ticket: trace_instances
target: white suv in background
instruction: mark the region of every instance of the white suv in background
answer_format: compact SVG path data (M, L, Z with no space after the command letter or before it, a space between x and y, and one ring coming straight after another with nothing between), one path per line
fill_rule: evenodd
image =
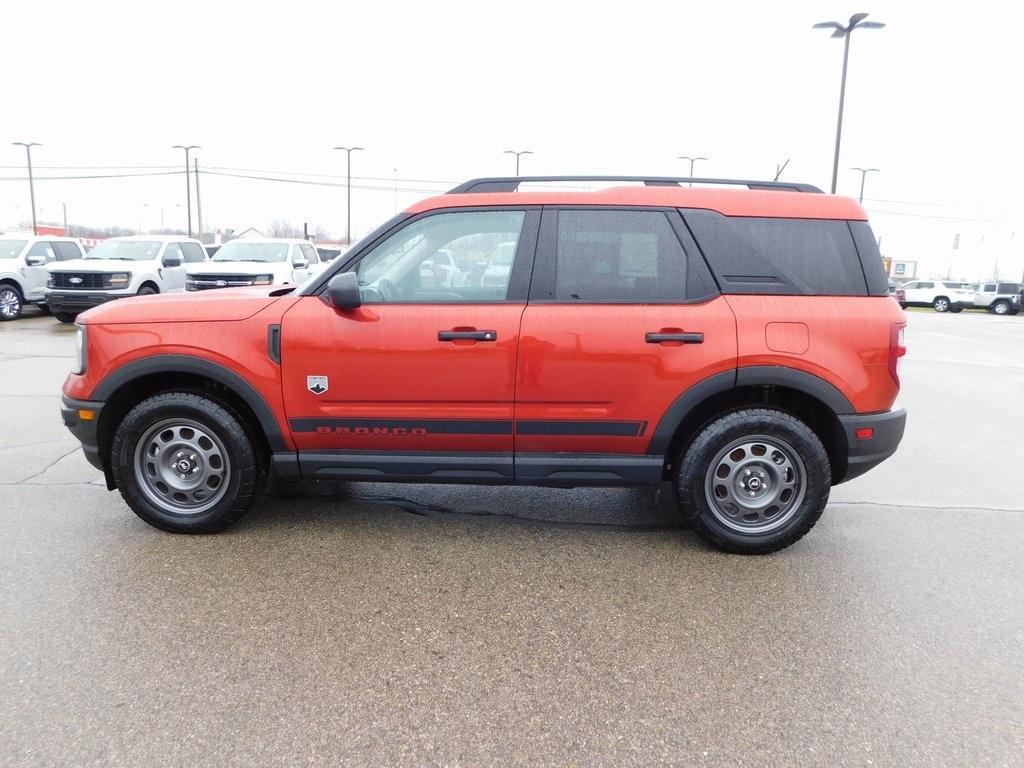
M207 261L206 251L198 240L180 236L140 235L136 236L109 238L98 245L83 259L48 265L49 279L45 300L56 319L66 323L73 322L78 313L108 301L132 296L183 291L185 286L185 266Z
M292 285L302 283L310 276L317 273L325 266L312 244L302 239L266 238L242 238L222 244L209 262L188 265L185 287L189 291L256 285Z
M53 262L81 259L85 252L77 239L62 237L21 235L9 233L0 237L0 321L13 320L21 315L24 305L33 303L44 307L45 301L44 295L48 277L47 265Z
M914 280L903 285L906 296L903 305L918 306L931 306L938 312L960 312L966 307L974 306L974 291L964 283L953 281L929 280Z

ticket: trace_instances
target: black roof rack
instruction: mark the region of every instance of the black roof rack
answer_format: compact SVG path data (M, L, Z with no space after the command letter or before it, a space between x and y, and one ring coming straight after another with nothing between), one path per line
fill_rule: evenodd
M769 190L811 193L822 193L821 189L809 184L772 181L763 181L728 179L648 176L520 176L516 177L488 177L469 180L451 189L447 194L516 192L522 183L591 181L640 182L647 186L680 186L684 184L721 184L743 186L753 190Z

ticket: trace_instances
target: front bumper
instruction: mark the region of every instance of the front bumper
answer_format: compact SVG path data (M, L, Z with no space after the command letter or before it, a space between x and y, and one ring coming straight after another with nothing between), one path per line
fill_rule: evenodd
M76 400L63 395L62 400L61 412L64 424L81 443L85 456L91 465L102 471L106 472L99 449L98 440L98 428L100 413L105 403ZM84 412L92 412L92 418L82 418Z
M47 305L51 312L76 314L116 299L124 298L134 295L129 293L118 293L94 291L75 291L55 289L47 289L43 300Z
M847 442L847 470L838 482L844 482L859 476L871 469L895 453L903 437L906 423L906 411L901 407L886 412L867 414L841 415L838 417ZM866 439L856 437L858 431L871 429L871 437Z

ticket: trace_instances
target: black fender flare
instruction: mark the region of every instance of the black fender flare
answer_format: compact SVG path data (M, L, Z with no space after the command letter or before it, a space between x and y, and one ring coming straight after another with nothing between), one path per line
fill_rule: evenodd
M647 454L666 455L676 432L681 424L699 404L711 396L744 386L783 386L815 398L837 415L854 413L855 409L845 395L834 386L820 377L797 369L780 366L744 366L707 377L688 389L671 404L659 421L653 433L647 450Z
M288 445L271 408L255 387L242 377L223 366L205 359L188 355L166 354L143 358L124 365L106 376L96 387L89 400L105 402L122 386L142 377L156 373L187 373L203 376L221 384L239 396L249 407L256 417L272 451L289 451Z

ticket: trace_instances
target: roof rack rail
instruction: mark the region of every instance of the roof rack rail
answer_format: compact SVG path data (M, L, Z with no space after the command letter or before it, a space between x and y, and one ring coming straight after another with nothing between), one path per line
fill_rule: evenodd
M521 183L589 181L640 182L647 186L680 186L684 184L721 184L743 186L753 190L772 190L811 193L822 193L821 189L809 184L772 181L763 181L728 179L676 177L642 176L519 176L517 177L486 177L469 180L451 189L447 194L517 192Z

